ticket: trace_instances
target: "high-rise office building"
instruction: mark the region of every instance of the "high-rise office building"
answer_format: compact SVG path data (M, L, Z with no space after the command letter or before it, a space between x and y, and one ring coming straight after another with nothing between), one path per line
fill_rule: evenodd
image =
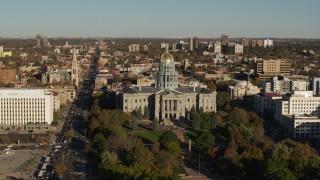
M189 38L189 51L193 51L194 47L193 49L193 38Z
M264 47L268 47L273 46L273 40L267 39L263 41L263 45Z
M242 45L245 46L249 46L249 39L247 37L243 37L241 40Z
M229 42L229 40L228 35L224 34L222 35L221 36L221 44L222 46L226 46Z
M44 47L48 47L49 45L48 37L46 36L45 35L42 39L43 41L43 45Z
M194 38L190 38L189 41L189 51L191 51L195 50L199 48L198 45L199 47L199 41L197 37L192 37Z
M41 34L37 34L36 37L36 45L37 47L41 47Z

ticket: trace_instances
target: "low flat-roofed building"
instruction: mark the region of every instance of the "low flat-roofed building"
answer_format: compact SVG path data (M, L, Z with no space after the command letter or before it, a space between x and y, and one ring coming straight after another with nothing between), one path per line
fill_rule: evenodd
M130 71L133 73L139 74L140 73L146 72L150 70L151 70L152 64L150 63L148 64L131 64Z
M151 85L155 84L155 80L153 79L144 78L140 78L138 79L137 80L137 86L153 86Z
M219 74L213 74L205 73L204 78L206 80L215 80L220 79L224 77L229 77L230 79L230 74L223 74L217 73Z
M111 74L98 74L95 79L95 89L101 89L102 87L106 87L108 85L108 81L109 79L113 79L113 75Z

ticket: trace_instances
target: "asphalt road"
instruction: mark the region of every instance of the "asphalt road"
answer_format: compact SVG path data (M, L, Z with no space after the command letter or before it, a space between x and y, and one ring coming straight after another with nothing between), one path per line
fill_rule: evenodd
M66 117L65 122L59 135L57 140L59 144L62 148L58 156L54 157L57 161L54 163L60 163L62 160L67 166L68 170L61 179L85 179L87 170L87 156L84 150L86 145L89 141L86 137L84 129L84 121L87 116L87 112L91 109L89 107L93 91L92 84L94 84L96 73L96 65L99 54L97 53L95 57L90 66L87 76L83 80L82 87L78 90L78 94L76 98L71 106L69 111ZM74 129L74 134L73 138L69 139L63 135L70 129Z

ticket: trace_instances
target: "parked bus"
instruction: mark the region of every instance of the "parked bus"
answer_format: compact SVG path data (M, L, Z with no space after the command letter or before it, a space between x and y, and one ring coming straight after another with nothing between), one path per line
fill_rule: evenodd
M50 162L50 157L46 157L45 161L43 162L48 163Z
M49 163L43 163L41 170L42 170L46 171L48 164Z
M40 170L37 177L38 180L42 180L44 176L44 172L46 172L44 170Z

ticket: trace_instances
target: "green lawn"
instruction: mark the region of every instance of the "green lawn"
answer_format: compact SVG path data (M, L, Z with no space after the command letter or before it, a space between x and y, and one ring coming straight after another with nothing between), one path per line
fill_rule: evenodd
M122 126L125 131L125 132L129 133L133 133L134 134L138 137L145 143L151 144L152 143L158 143L160 136L164 133L161 131L155 131L139 126L136 129L134 133L133 131L130 127L126 126Z
M136 135L140 138L141 138L144 143L156 143L158 142L160 137L164 132L160 131L144 130L146 131L140 132L135 132L135 136Z
M133 130L131 127L124 125L122 125L122 127L125 131L125 132L129 133L127 132L132 132ZM145 128L140 126L136 126L138 127L134 130L136 131L138 131L149 130Z

